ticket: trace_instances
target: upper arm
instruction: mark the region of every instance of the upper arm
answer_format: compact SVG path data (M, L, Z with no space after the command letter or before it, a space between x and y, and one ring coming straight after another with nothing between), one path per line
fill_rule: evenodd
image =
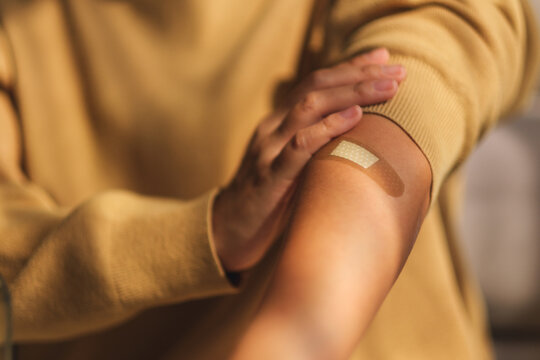
M415 240L419 227L427 209L431 174L427 160L417 146L402 129L386 118L367 114L354 129L344 136L367 146L392 167L403 182L405 191L398 196L388 194L378 181L357 167L320 154L310 163L301 186L293 218L286 237L287 244L262 310L262 317L286 318L288 326L300 328L299 333L303 333L308 342L316 338L328 341L327 347L333 353L343 351L356 342L368 325L399 273ZM333 147L343 139L338 138L327 146Z
M538 73L540 44L532 15L525 0L511 0L460 1L456 0L408 0L404 1L380 0L366 2L339 0L334 2L327 25L326 58L332 62L370 48L382 46L387 47L392 55L390 61L404 65L408 74L397 95L388 102L368 107L364 109L390 118L402 127L415 141L426 155L433 172L433 199L436 199L440 187L451 171L461 164L483 134L497 123L498 119L512 110L529 95Z

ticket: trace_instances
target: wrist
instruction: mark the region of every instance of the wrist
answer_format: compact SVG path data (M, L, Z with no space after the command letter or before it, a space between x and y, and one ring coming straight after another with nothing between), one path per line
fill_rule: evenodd
M212 212L212 222L211 226L212 234L211 238L213 239L215 249L222 266L226 272L230 271L231 267L234 267L234 263L230 260L229 249L227 240L227 234L226 225L228 221L226 207L224 203L226 200L223 189L221 189L216 196L213 203Z
M218 256L224 269L230 273L238 272L246 270L252 267L258 260L258 252L250 247L250 238L242 228L249 220L239 215L237 203L238 195L227 188L223 188L217 195L213 205L212 228L215 248Z

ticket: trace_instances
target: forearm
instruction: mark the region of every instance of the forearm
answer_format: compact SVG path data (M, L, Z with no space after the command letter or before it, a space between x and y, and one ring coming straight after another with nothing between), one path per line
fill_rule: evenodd
M338 359L346 357L367 327L395 280L410 250L427 207L430 179L430 171L426 160L418 148L401 129L386 119L373 115L367 115L347 136L375 150L398 174L404 185L404 192L398 196L391 196L375 181L364 172L342 162L327 160L315 160L310 165L300 192L293 219L287 235L287 245L266 298L260 311L239 347L235 359L253 358L251 351L257 351L258 358L269 349L283 352L268 358L298 359L286 351L291 347L304 354L305 358Z

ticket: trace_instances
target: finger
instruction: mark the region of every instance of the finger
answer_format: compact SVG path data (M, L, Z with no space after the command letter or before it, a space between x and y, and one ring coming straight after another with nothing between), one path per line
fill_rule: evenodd
M357 82L378 78L394 78L400 83L406 77L406 71L404 67L400 65L384 65L388 62L390 55L387 49L382 47L355 56L332 67L319 69L309 74L307 78L303 80L291 90L289 94L280 105L278 111L280 115L267 120L268 124L267 128L273 131L284 118L287 112L310 91L320 90L328 88L353 84Z
M317 123L298 131L272 163L271 168L273 177L275 181L281 181L285 180L290 181L294 180L313 154L335 137L347 132L359 122L362 116L362 110L357 104L341 112L332 114Z
M377 48L371 51L365 52L351 58L348 62L354 65L379 64L387 63L390 57L389 51L386 48L382 47L381 48Z
M321 69L314 72L305 84L306 89L300 91L296 93L291 93L287 101L289 109L296 103L300 101L308 93L317 89L321 90L329 88L350 85L369 80L384 79L395 79L399 84L406 78L406 69L398 63L394 65L369 65L362 67L348 65L336 68L325 69ZM279 121L280 124L284 119L287 112L281 111L281 116L268 119L273 121L267 128L272 131L276 129Z
M277 129L284 119L290 109L310 92L335 87L350 85L367 80L384 79L395 79L399 84L406 78L406 69L402 66L398 64L394 65L385 65L389 59L389 51L385 48L377 48L369 52L358 55L333 67L320 69L313 72L290 92L285 101L273 115L266 118L261 125L261 133L265 138Z
M394 79L399 82L405 79L406 73L406 69L402 66L398 64L391 65L373 64L362 66L353 66L348 64L334 68L326 68L318 70L312 73L306 81L305 88L310 91L326 89L326 88L350 85L367 80L382 79Z
M296 102L294 98L298 98L309 91L313 91L330 87L352 84L355 80L359 82L358 73L362 73L361 68L372 65L383 65L387 63L390 55L386 48L378 48L372 51L358 55L346 61L341 62L334 66L316 70L311 73L304 79L291 91L291 95L285 106L293 104Z
M329 114L345 109L354 105L358 105L362 106L375 104L390 99L397 91L398 85L397 81L390 79L380 79L376 80L371 80L351 85L321 90L309 93L291 111L282 123L279 125L271 136L280 139L288 139L301 129L313 124Z
M382 65L388 62L390 55L386 48L378 48L371 51L357 55L348 60L340 62L336 65L316 70L312 72L291 90L287 100L282 105L286 107L291 106L304 94L308 92L334 86L340 86L352 83L351 78L347 76L347 73L352 73L356 72L362 67L372 65ZM337 76L333 76L334 72L338 72Z

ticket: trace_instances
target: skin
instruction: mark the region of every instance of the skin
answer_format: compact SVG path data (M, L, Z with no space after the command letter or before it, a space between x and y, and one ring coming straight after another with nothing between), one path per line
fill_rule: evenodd
M359 170L364 172L384 189L386 193L394 197L401 196L404 190L404 186L402 180L390 165L386 161L382 156L372 149L368 149L365 144L357 143L351 138L340 137L339 141L332 141L332 146L324 146L324 152L318 151L316 159L323 159L333 161L340 161L345 164L352 166ZM357 151L345 153L336 152L339 147L344 144L355 145L374 156L378 158L377 161L370 165L366 162L367 157L362 157L358 160L356 159ZM361 161L360 165L357 161ZM369 165L366 169L365 165Z
M215 246L223 266L229 271L242 271L250 268L261 259L280 233L284 230L286 214L290 212L292 195L297 185L299 175L314 153L334 138L350 130L359 123L362 117L361 106L377 103L390 99L397 91L398 83L406 77L405 69L398 65L387 66L389 55L385 49L378 49L370 53L359 56L330 68L318 70L296 86L285 103L261 122L251 140L241 165L231 182L221 190L214 202L213 215L213 230Z
M382 72L388 59L387 51L379 50L373 57L364 56L319 72L302 82L289 97L289 101L261 123L251 141L241 167L233 180L216 198L214 210L214 225L216 246L223 264L230 272L248 269L260 260L285 224L285 215L290 214L291 219L286 234L286 245L271 285L260 309L232 356L234 360L255 359L346 359L366 329L398 275L412 247L428 205L431 174L427 161L416 145L399 127L389 120L373 114L363 115L359 106L380 102L392 97L406 74L403 68L392 68L394 74ZM366 145L385 159L403 181L405 190L400 197L390 196L381 186L364 172L338 161L309 160L334 138L342 135ZM382 78L392 79L383 90L373 80ZM299 175L309 162L303 180L299 182Z
M396 171L403 180L405 187L403 195L399 197L390 196L364 172L338 161L312 161L308 166L305 177L299 188L299 193L286 236L286 246L267 294L259 311L231 358L235 360L261 359L322 360L334 360L347 359L362 336L399 274L411 249L428 206L431 174L428 162L413 141L395 123L376 115L365 115L363 120L345 135L377 150Z

